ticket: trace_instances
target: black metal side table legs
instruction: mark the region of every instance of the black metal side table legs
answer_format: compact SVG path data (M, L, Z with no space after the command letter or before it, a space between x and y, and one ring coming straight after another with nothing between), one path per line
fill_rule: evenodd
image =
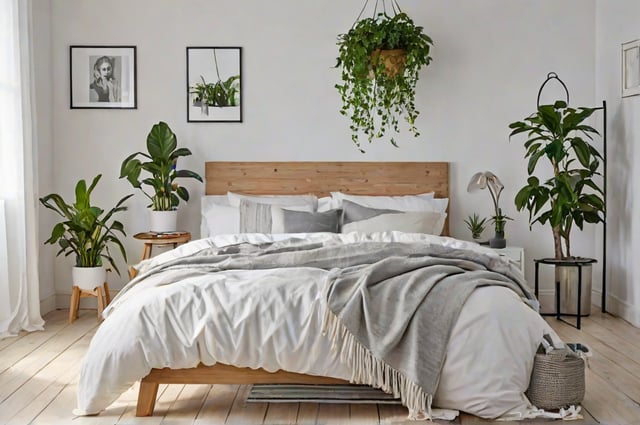
M582 306L582 286L583 266L594 264L597 260L590 258L579 258L568 260L559 260L552 258L535 259L535 283L534 292L537 299L539 295L539 267L540 263L554 265L555 267L570 266L578 268L577 314L561 313L561 295L560 281L554 278L555 282L555 295L556 313L541 313L542 316L555 316L555 318L579 329L581 328ZM576 324L565 321L561 316L576 316Z

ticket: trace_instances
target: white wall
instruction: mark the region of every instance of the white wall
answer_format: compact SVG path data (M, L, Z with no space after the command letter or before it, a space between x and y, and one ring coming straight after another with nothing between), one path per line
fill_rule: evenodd
M608 114L608 163L609 167L608 192L608 225L607 250L609 293L608 302L612 310L637 326L640 326L640 282L637 276L640 269L638 262L640 254L640 228L637 221L640 205L635 198L640 187L640 149L636 146L640 141L640 96L621 98L621 43L640 39L640 30L635 17L640 16L640 3L635 0L598 0L596 4L596 97L607 100Z
M340 77L335 65L337 34L348 30L363 5L362 1L233 1L111 0L107 3L95 0L52 0L51 54L53 82L53 190L70 197L76 180L103 173L95 201L107 207L133 189L118 177L121 161L129 154L142 149L150 127L161 119L169 123L178 136L179 143L195 153L181 164L203 174L206 160L312 160L449 161L451 165L451 224L454 237L469 238L462 220L473 211L489 216L492 205L488 194L466 194L466 182L475 171L492 170L507 184L500 205L516 221L507 223L508 243L526 247L528 278L533 281L532 258L552 255L553 249L550 229L537 227L530 233L526 214L516 213L512 199L527 177L521 142L508 142L508 124L534 112L537 90L549 71L556 71L570 88L573 105L594 104L594 44L595 0L403 0L400 5L435 40L434 61L421 75L416 104L421 113L417 123L421 135L416 141L405 131L398 138L399 150L382 141L374 142L363 156L350 144L349 122L338 113L340 102L334 85ZM138 50L138 110L69 110L69 44L136 45ZM185 46L242 46L243 54L244 123L187 123L185 108ZM194 199L180 211L179 226L198 235L200 198L204 187L188 182ZM129 203L130 209L122 216L129 235L146 229L146 199L139 192ZM599 255L593 245L594 229L575 235L575 254L587 256ZM55 287L58 294L69 294L69 265L60 258L56 260ZM126 243L131 263L140 256L141 244L129 237ZM110 283L117 288L122 285L123 277ZM66 296L59 299L61 307L69 304Z

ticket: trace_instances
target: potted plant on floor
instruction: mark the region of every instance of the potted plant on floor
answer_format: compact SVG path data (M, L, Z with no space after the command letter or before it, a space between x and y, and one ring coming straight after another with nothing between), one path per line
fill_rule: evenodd
M523 133L528 134L524 146L526 150L525 158L529 158L527 171L529 176L527 183L515 196L515 205L519 211L525 209L529 211L530 227L535 223L545 224L549 223L552 231L556 264L556 280L561 285L561 298L567 300L566 293L577 286L577 274L576 267L562 266L562 260L575 262L581 259L572 255L570 235L575 226L582 230L585 223L601 223L604 219L605 206L603 191L594 177L601 175L598 171L602 156L590 142L599 132L584 122L598 109L581 107L576 109L568 107L566 101L557 101L552 105L540 105L535 113L521 121L510 124L511 132L510 137ZM587 308L579 314L590 314L591 266L583 266L583 295L586 299L581 304ZM534 175L542 158L547 158L552 174L543 180ZM577 311L564 311L568 314L578 314ZM583 260L593 262L592 258Z
M181 199L185 201L189 201L189 193L187 189L174 181L178 178L192 178L201 182L203 181L200 175L192 171L184 169L177 169L177 162L180 157L191 155L191 151L186 148L178 148L176 136L166 122L159 122L153 126L147 137L147 152L136 152L125 159L121 166L120 178L126 178L136 188L141 190L151 201L150 230L156 232L170 232L176 230L177 208ZM140 181L140 175L143 170L152 175ZM149 193L144 190L143 185L149 186L153 190ZM147 161L142 162L137 156L144 157Z
M420 69L431 62L430 50L433 43L430 37L423 33L423 28L414 24L407 14L400 12L391 17L383 12L372 18L368 18L357 21L347 33L338 35L339 54L336 67L341 69L342 83L335 86L340 94L343 105L340 112L351 119L352 142L363 152L358 134L361 130L370 143L374 137L382 138L388 128L399 133L399 117L403 115L409 126L409 131L417 137L419 133L414 123L419 113L415 106L415 89ZM395 146L398 146L392 136L390 142Z
M126 263L127 258L125 249L118 236L126 236L122 223L112 218L115 214L128 209L122 204L133 195L128 195L119 200L114 208L107 211L91 204L90 196L102 175L97 175L87 189L86 180L80 180L75 186L75 200L74 204L68 204L59 194L53 193L39 199L40 203L60 215L63 219L54 226L50 237L44 244L56 244L60 246L57 256L62 254L66 256L75 255L75 265L72 272L73 285L83 289L92 290L103 285L106 280L106 272L104 266L105 259L119 275L119 270L110 251L110 246L116 246Z

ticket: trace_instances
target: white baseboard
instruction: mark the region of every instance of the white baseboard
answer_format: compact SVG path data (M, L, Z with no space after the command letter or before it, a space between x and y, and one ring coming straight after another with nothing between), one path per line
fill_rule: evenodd
M42 300L40 300L40 312L41 316L42 316L56 309L56 295L54 294Z
M640 327L640 308L620 299L608 293L606 301L606 308L607 312L624 319L635 327ZM601 300L602 298L601 291L593 291L593 304L601 308Z
M540 290L539 293L538 299L541 305L541 309L540 313L555 313L555 291L551 289L548 290Z

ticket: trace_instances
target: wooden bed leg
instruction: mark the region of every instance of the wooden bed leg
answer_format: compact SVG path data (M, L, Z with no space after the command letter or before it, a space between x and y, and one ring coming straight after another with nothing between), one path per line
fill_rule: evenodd
M159 383L153 382L145 382L144 380L140 382L139 392L136 410L136 417L147 416L151 416L153 412L155 406L156 398L159 386Z

